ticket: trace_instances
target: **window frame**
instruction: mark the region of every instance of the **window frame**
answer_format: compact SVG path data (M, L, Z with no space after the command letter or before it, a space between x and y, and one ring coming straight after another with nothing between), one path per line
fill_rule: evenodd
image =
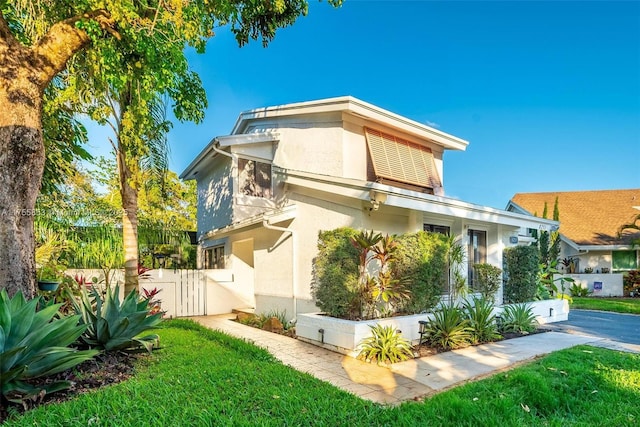
M208 248L203 248L203 269L225 269L226 267L225 248L225 244L206 247Z
M467 247L468 269L467 285L470 290L475 290L475 276L474 265L488 262L487 261L487 253L488 247L487 240L488 234L486 230L476 229L469 228L467 233L469 240ZM477 245L474 244L474 237L479 237L483 236L483 242L478 241Z

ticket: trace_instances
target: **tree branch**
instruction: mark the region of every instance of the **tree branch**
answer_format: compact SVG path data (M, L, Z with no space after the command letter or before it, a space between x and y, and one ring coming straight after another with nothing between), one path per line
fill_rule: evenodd
M54 76L64 69L68 61L73 55L87 46L92 41L86 31L76 27L76 23L85 20L93 20L99 23L102 29L119 39L120 35L113 28L115 24L108 11L101 9L77 16L72 17L54 24L41 40L37 42L32 49L36 66L39 71L39 85L44 90Z

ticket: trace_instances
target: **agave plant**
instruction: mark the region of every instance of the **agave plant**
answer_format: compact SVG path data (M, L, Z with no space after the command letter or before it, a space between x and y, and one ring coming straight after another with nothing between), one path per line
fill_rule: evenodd
M481 343L494 341L503 337L498 332L496 317L493 313L494 305L492 301L484 298L474 298L472 302L466 301L464 305L464 313L469 323L472 337L474 343Z
M379 364L388 362L393 363L413 358L413 353L411 343L406 339L402 337L400 333L391 326L386 326L378 324L374 326L370 326L372 335L362 340L360 344L361 350L357 358L363 358L369 361L375 360Z
M148 300L140 298L138 293L134 291L130 292L121 303L119 297L119 286L115 286L115 290L108 287L104 298L94 286L89 292L83 289L80 303L76 302L75 307L76 312L81 315L81 323L87 325L87 329L80 337L80 341L90 347L102 349L109 351L138 349L142 347L150 352L158 342L159 338L156 334L140 336L143 332L156 328L162 320L162 313L149 314Z
M469 322L464 316L462 312L457 306L452 304L445 305L433 313L433 318L428 323L426 327L426 341L431 345L447 350L464 347L470 344L472 340L472 329L469 324Z
M79 316L71 316L52 320L57 313L61 304L52 304L37 312L39 299L33 299L27 302L21 292L10 298L4 289L0 293L0 394L11 401L19 402L25 398L43 393L50 393L70 387L69 381L56 381L37 387L29 384L27 380L51 375L73 367L95 356L97 351L80 351L67 347L76 340L87 327L83 325L78 325Z
M502 323L501 328L502 332L528 333L536 330L538 322L532 312L531 305L522 303L524 304L514 304L505 306L502 316Z

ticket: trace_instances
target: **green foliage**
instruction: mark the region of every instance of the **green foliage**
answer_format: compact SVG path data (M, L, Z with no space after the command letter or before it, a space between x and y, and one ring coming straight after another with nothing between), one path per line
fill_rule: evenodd
M613 297L609 298L601 297L596 298L590 297L573 297L571 303L571 308L592 310L609 311L619 313L627 313L640 315L640 298L627 298Z
M584 297L588 296L592 293L588 288L584 287L583 288L580 284L573 282L575 283L572 283L569 290L571 294L572 297Z
M467 255L466 253L467 249L460 239L449 235L448 240L449 249L448 254L448 258L450 273L449 283L450 287L450 295L454 300L458 298L466 296L468 292L467 279L466 274L464 274L462 268L465 264Z
M447 289L447 260L448 238L440 233L429 233L421 231L414 233L408 233L397 237L398 248L395 254L395 261L392 266L393 276L404 279L407 289L411 294L411 298L405 300L401 306L401 310L410 313L416 313L427 312L434 308L439 301L443 290Z
M311 292L319 308L330 316L342 318L355 318L359 315L358 296L358 286L359 270L357 261L359 253L350 242L351 237L357 233L353 228L340 228L329 231L320 231L318 238L318 255L313 260Z
M504 303L515 303L532 301L536 294L538 281L539 263L538 264L539 256L538 249L534 246L515 246L510 248L506 248L503 253L505 278L504 287Z
M82 334L86 327L78 324L79 316L72 316L53 320L61 305L57 304L48 306L39 311L35 311L40 300L34 299L27 302L20 292L9 298L6 290L1 290L0 298L0 396L13 401L17 401L44 393L50 393L70 387L69 381L52 381L42 388L31 385L27 380L48 376L68 369L96 355L98 351L78 351L68 347L72 343Z
M154 334L139 336L144 332L156 328L162 320L162 313L149 315L148 300L140 298L137 292L130 292L121 303L119 297L119 286L114 289L107 287L105 297L101 295L94 286L89 293L83 288L80 304L76 301L74 308L81 317L81 324L86 325L86 329L80 337L80 341L89 347L102 349L106 351L128 350L144 348L151 353L154 346L158 345L158 335Z
M319 233L318 248L319 252L313 263L313 272L312 293L318 306L330 316L351 319L360 319L391 315L403 301L409 297L409 293L405 288L404 281L394 276L392 268L398 247L394 238L390 236L384 237L378 233L363 231L358 232L350 228L341 228ZM377 275L369 276L370 263L374 263Z
M7 427L24 427L57 425L87 426L89 420L115 426L183 425L250 426L294 425L299 426L503 426L594 426L605 424L613 426L634 426L639 417L638 392L640 355L587 346L580 346L560 351L507 371L435 394L419 401L395 405L382 405L363 399L277 361L265 350L242 340L199 326L190 320L170 320L160 332L164 346L172 350L154 353L151 364L146 358L136 365L136 375L125 382L80 395L66 402L48 404L14 416L5 421Z
M426 342L433 346L446 350L450 350L467 346L473 341L472 330L469 320L464 315L461 309L453 304L444 305L433 313L433 317L426 326Z
M492 299L502 283L502 270L492 265L484 263L484 264L474 264L475 280L475 290L479 292L484 299Z
M403 338L399 332L392 325L386 326L377 324L370 327L372 335L362 340L359 345L361 349L358 358L363 358L368 361L375 361L379 364L384 363L394 363L414 357L411 344L407 339Z
M500 329L502 333L507 333L511 332L520 333L527 333L535 331L538 323L534 316L530 304L513 304L511 305L505 305L503 309L501 326Z
M539 265L538 280L538 288L535 299L541 300L555 297L560 299L567 298L566 289L566 284L574 284L575 280L562 274L559 270L556 269L556 263L552 263L552 265L547 267L542 264Z
M495 341L503 337L498 332L496 317L494 313L494 305L492 300L483 298L474 298L472 302L465 301L464 306L464 314L469 323L471 331L472 343L476 344Z
M257 328L262 329L269 319L276 318L283 325L283 329L286 330L292 329L295 326L294 323L287 319L287 315L286 310L275 310L275 309L268 312L257 315L250 315L238 318L238 322L243 324L249 326Z

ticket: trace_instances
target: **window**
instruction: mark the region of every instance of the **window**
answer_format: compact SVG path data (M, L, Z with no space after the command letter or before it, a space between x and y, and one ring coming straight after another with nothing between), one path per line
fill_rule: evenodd
M468 285L470 289L475 289L474 274L474 264L486 263L486 231L472 230L468 231L469 242L468 251Z
M212 247L204 250L204 269L225 269L224 249L224 245L219 246Z
M238 170L239 192L242 194L256 197L271 198L272 194L271 187L271 164L242 158L238 158Z
M437 225L431 224L424 224L423 227L423 231L434 233L439 233L448 236L450 235L450 227L448 226Z
M627 251L612 251L612 267L614 272L633 270L638 268L638 265L636 251L631 250Z
M443 186L436 170L432 152L429 148L373 129L365 128L365 134L367 141L376 180L381 181L385 179L409 185L417 190L426 188L433 189Z

